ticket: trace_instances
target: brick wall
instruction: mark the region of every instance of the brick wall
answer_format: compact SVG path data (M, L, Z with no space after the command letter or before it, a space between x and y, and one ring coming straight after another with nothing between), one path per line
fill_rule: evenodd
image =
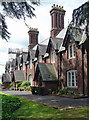
M76 47L76 53L75 58L69 59L68 56L68 45L67 43L66 49L62 54L62 62L61 60L62 64L61 66L62 68L62 72L61 76L63 77L63 82L62 87L68 86L67 85L67 71L72 70L77 70L77 76L78 84L78 88L71 88L68 90L73 91L76 93L81 94L82 94L82 53L81 48ZM87 53L85 49L84 56L84 94L87 95Z

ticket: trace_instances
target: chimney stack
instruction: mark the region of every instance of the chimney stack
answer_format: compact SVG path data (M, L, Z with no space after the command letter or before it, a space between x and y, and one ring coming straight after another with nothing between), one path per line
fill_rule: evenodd
M28 50L32 49L37 43L38 45L38 36L39 32L37 28L29 28L28 35L29 33L29 43Z
M52 9L50 12L51 18L51 37L54 38L55 38L58 33L64 28L64 16L66 11L63 9L63 5L62 7L57 5L53 4Z

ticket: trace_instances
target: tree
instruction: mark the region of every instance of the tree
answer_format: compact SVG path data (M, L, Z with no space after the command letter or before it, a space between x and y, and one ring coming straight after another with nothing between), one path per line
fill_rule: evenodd
M0 25L0 29L1 33L0 34L2 39L8 40L10 37L10 33L8 32L8 28L6 24L6 20L5 22L6 16L7 16L11 18L23 19L25 24L26 25L27 25L26 22L26 17L27 17L31 18L35 16L34 12L35 8L31 6L34 5L39 5L40 3L40 1L38 0L29 0L28 2L25 0L23 1L25 2L2 2L1 5L3 8L4 14L0 13L0 20L1 24ZM30 5L31 2L32 5Z
M79 26L85 23L86 22L88 22L89 18L89 1L87 1L87 2L80 6L79 8L75 9L74 10L72 16L72 22L76 24L78 26Z

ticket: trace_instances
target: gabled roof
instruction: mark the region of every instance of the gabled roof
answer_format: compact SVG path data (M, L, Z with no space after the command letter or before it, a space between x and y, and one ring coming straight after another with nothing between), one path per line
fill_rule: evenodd
M85 30L78 27L71 27L69 26L68 28L63 42L63 46L65 47L68 40L68 38L70 38L74 41L80 43L81 43L82 40L83 42L86 37L84 36L86 36L84 31Z
M2 75L2 80L3 84L5 82L11 82L11 78L9 74L6 73Z
M50 38L47 48L46 53L49 53L51 47L55 50L59 50L61 45L63 41L63 39L62 38L58 39L60 38Z
M20 82L25 81L24 71L19 70L19 72L17 69L15 72L14 70L14 74L15 82Z
M42 56L44 56L46 52L47 46L46 45L38 44L35 55L36 58L39 54Z
M57 80L57 76L54 66L52 64L42 63L44 64L40 63L37 65L37 66L35 74L35 76L34 80L37 80L38 76L38 73L40 73L42 80L43 81L57 81L58 79Z
M49 36L48 38L40 42L32 48L32 50L36 50L38 45L38 44L43 45L48 45L49 40Z

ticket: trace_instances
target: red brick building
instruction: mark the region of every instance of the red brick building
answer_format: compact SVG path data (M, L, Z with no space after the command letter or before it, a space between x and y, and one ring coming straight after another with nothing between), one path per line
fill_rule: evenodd
M52 10L50 11L51 19L51 34L49 38L47 39L48 43L47 45L44 40L42 43L38 44L38 36L39 32L38 30L34 28L30 28L28 34L29 34L29 38L28 53L24 54L23 54L17 58L17 67L18 69L15 68L14 70L24 70L25 78L28 81L30 81L32 86L42 86L46 88L47 89L53 89L53 87L59 88L59 91L61 88L68 87L70 93L73 93L83 95L89 95L89 47L88 49L89 43L89 36L86 32L86 26L83 28L78 27L80 26L76 26L71 24L66 28L64 28L64 20L65 10L60 6L54 4L52 7ZM19 58L21 62L19 64Z

